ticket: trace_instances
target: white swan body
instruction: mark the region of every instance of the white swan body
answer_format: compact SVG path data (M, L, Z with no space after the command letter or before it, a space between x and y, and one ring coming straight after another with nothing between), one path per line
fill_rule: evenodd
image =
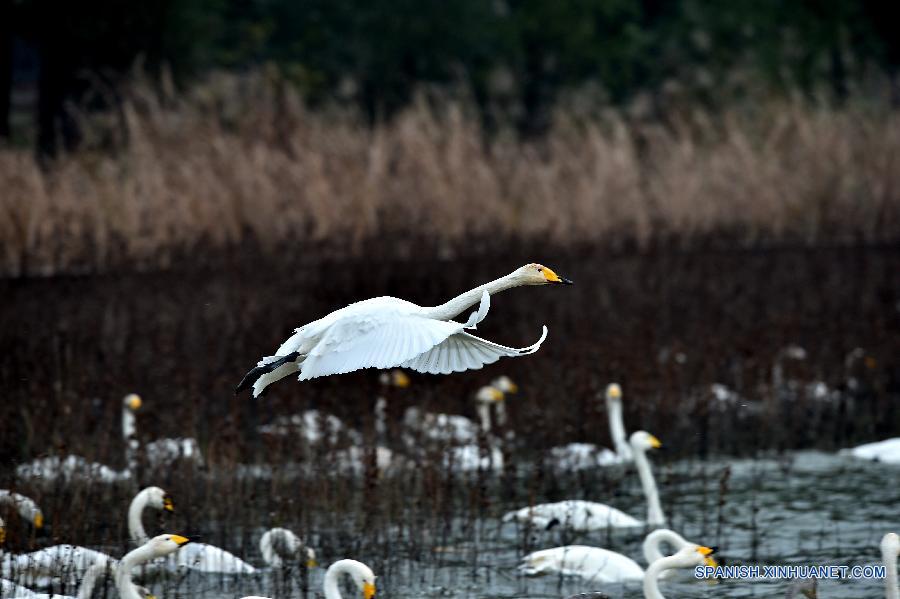
M252 386L254 397L258 397L271 383L298 372L300 381L333 374L345 373L364 368L386 368L402 367L424 373L442 374L480 368L501 358L526 355L537 351L546 336L546 326L535 345L520 349L503 346L469 334L464 330L474 328L487 316L491 295L517 286L569 283L550 269L537 264L528 264L506 276L466 292L440 306L424 307L394 297L381 297L361 301L335 311L320 319L301 327L279 347L274 356L265 357L248 373L237 387L237 392ZM479 309L464 324L450 320L480 301Z
M645 599L665 599L661 593L658 585L659 579L663 573L677 568L690 568L703 565L715 567L717 564L711 556L715 549L703 546L692 545L681 548L673 555L661 558L649 565L643 577L643 590Z
M251 574L258 572L256 568L228 551L212 545L201 543L191 543L182 550L166 561L166 569L170 571L179 571L186 568L195 571L209 573L240 574Z
M197 440L193 438L163 438L148 443L143 446L143 454L147 464L152 468L160 468L168 466L180 460L185 460L193 462L198 465L203 465L204 461ZM137 462L137 452L141 450L137 435L136 420L134 414L141 407L143 402L139 395L132 393L125 396L123 404L122 426L126 444L126 456L130 469L134 469Z
M850 456L855 458L881 462L891 464L900 464L900 437L877 442L864 444L853 448L841 450L840 454Z
M533 576L555 573L570 576L579 576L592 582L603 583L616 583L642 579L644 571L634 560L616 552L601 548L577 545L572 545L538 551L525 556L520 568L526 575Z
M475 394L476 408L480 421L480 425L466 417L460 415L428 412L422 413L421 409L414 406L407 409L404 415L404 424L421 439L430 442L440 442L452 444L470 444L477 443L482 432L489 433L492 427L490 412L492 406L501 406L504 401L504 393L494 386L490 385L481 387ZM416 445L419 438L410 438L407 442Z
M625 435L623 416L621 387L615 383L611 383L606 388L605 397L610 433L615 449L615 451L589 443L571 443L567 445L550 449L549 461L557 470L573 471L618 465L627 463L633 460L631 448Z
M316 410L308 410L300 414L278 417L269 424L258 426L259 433L281 436L289 436L298 435L311 445L317 445L323 443L330 445L335 445L346 439L349 443L356 444L362 443L362 437L358 432L347 426L338 417Z
M460 446L452 446L445 449L443 455L443 467L456 472L495 471L502 471L504 464L503 452L497 447L489 444L484 452L480 446L475 444Z
M664 525L666 520L662 511L654 478L645 454L648 449L661 447L661 443L653 436L643 431L637 431L631 435L630 441L636 466L647 502L647 519L645 523L617 509L605 504L580 500L570 500L536 505L507 513L502 519L506 522L511 521L528 522L539 528L549 528L556 525L575 531L588 531L615 528L637 527L646 525L659 526Z
M277 527L267 531L261 536L259 545L264 561L269 567L278 568L285 566L285 560L296 561L304 558L307 569L317 566L315 551L311 548L305 547L301 539L294 533L288 529Z

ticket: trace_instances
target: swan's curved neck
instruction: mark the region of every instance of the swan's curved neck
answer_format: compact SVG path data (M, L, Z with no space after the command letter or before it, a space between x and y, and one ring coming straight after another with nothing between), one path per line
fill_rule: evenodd
M137 465L137 456L139 449L139 443L137 439L136 424L136 418L132 410L127 406L123 406L122 413L122 431L126 449L126 462L129 470L135 470Z
M479 303L485 290L492 295L520 285L518 278L512 273L505 276L465 292L458 296L439 306L423 308L423 316L437 320L449 320L455 317L471 306Z
M613 442L615 450L621 460L628 459L629 448L624 426L621 401L617 399L607 397L607 407L611 438Z
M657 560L650 565L645 572L643 580L643 590L645 599L666 599L659 590L658 581L659 577L663 571L677 567L677 557L673 556L668 556Z
M486 402L479 402L477 405L477 410L481 423L481 428L484 433L490 433L491 428L490 405Z
M686 540L678 534L671 530L667 529L659 529L651 532L646 538L643 543L643 552L648 565L666 556L660 550L661 543L668 543L674 547L676 552L688 543Z
M886 569L885 578L885 595L886 599L900 599L900 589L898 589L897 558L897 554L892 551L887 551L883 550L882 555L883 563Z
M665 517L662 510L656 484L649 462L643 449L633 448L633 451L635 464L647 502L647 524L653 526L665 524Z
M89 599L93 596L93 591L99 577L105 573L108 566L106 563L95 563L87 570L83 578L77 594L77 599Z
M325 599L342 599L342 595L339 589L338 583L341 574L348 573L349 571L346 565L341 560L331 565L326 572L323 585Z
M148 490L146 489L140 492L134 497L129 506L128 513L128 523L129 535L133 543L137 545L142 545L149 541L141 519L142 513L148 502Z
M132 570L137 566L147 562L155 557L152 548L145 545L131 551L123 557L115 574L116 585L120 595L121 599L142 599L135 588L132 581Z

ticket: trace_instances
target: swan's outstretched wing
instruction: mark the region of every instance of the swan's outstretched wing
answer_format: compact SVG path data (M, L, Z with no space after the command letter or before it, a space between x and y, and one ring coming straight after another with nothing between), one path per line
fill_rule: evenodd
M479 369L485 365L495 362L502 357L515 357L534 353L546 338L548 329L544 326L539 340L533 345L523 348L513 348L497 344L464 332L459 332L451 335L428 350L400 364L401 367L432 374L447 374L472 369Z

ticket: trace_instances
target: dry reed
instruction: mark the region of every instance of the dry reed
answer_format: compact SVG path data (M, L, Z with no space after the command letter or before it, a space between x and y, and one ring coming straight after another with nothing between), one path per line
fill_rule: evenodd
M369 127L347 110L309 111L291 89L260 73L242 78L221 75L179 96L154 92L149 85L134 85L117 112L85 118L87 138L105 141L63 157L44 170L24 149L0 149L0 272L14 276L102 270L124 266L165 267L181 252L205 253L251 240L269 249L289 245L324 247L343 255L358 255L372 242L399 256L423 239L435 250L451 250L475 240L540 239L562 244L636 242L644 246L674 237L688 244L710 240L741 246L783 242L818 244L892 241L900 230L900 114L855 104L838 110L798 101L771 101L752 111L736 109L715 115L695 111L652 123L612 111L579 122L562 113L542 140L524 141L505 131L487 138L465 105L422 99L390 121ZM90 149L113 141L116 151Z

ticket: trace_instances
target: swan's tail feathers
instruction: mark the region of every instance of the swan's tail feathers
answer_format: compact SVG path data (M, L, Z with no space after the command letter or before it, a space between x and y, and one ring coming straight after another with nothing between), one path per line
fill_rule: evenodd
M300 356L299 352L292 352L283 356L266 356L252 369L245 375L235 390L235 394L252 387L254 399L260 395L268 385L300 369L296 361Z

